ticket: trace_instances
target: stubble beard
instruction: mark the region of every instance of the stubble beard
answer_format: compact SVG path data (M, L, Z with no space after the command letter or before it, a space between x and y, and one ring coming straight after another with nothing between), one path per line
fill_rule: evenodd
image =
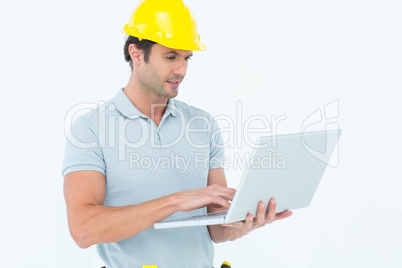
M169 90L165 89L166 84L166 80L161 79L159 75L157 75L157 73L152 71L146 70L144 75L144 72L139 72L138 75L138 79L143 88L150 93L156 94L158 96L166 98L173 98L177 96L178 94L178 87L173 89L171 94L169 94Z

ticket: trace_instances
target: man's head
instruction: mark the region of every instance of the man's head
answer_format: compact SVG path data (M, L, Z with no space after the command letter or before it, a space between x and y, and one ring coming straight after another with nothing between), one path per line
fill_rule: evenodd
M141 0L128 21L122 32L129 35L124 47L125 60L129 62L133 73L131 77L138 87L149 93L155 94L161 97L171 98L177 95L179 85L186 73L188 59L191 57L193 50L200 51L206 50L206 46L202 43L199 35L195 18L188 6L181 0Z

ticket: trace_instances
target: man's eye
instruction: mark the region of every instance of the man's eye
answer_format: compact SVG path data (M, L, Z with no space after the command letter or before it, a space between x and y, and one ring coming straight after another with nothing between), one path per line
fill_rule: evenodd
M167 57L167 59L171 60L175 59L175 56L171 56L173 57Z
M184 59L188 60L191 60L191 57L187 57Z

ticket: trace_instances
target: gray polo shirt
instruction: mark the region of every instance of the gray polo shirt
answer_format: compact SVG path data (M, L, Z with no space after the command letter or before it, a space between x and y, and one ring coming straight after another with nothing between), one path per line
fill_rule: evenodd
M121 206L137 204L176 192L207 186L207 176L210 169L221 168L224 155L222 140L217 123L209 113L176 100L170 99L160 124L156 126L152 120L143 114L134 106L121 88L113 99L100 105L95 109L77 118L72 125L70 133L67 139L63 164L63 176L74 171L91 170L102 172L106 179L106 189L105 206ZM139 234L122 241L97 245L97 249L107 268L141 267L145 264L155 265L159 268L184 267L212 267L214 252L213 246L207 226L157 230L152 227ZM178 212L169 217L170 219L201 214L205 208L188 212Z

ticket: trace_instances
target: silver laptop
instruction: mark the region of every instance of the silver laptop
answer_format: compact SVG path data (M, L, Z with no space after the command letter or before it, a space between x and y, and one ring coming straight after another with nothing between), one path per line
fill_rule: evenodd
M216 212L175 220L167 220L154 224L155 229L173 228L180 227L209 225L229 223L245 220L248 214L256 215L258 202L265 201L268 212L268 202L273 197L277 200L276 212L308 207L324 172L331 159L331 155L336 151L334 158L338 158L337 149L337 143L342 131L340 129L332 130L308 132L263 137L259 137L249 158L248 162L229 210Z

